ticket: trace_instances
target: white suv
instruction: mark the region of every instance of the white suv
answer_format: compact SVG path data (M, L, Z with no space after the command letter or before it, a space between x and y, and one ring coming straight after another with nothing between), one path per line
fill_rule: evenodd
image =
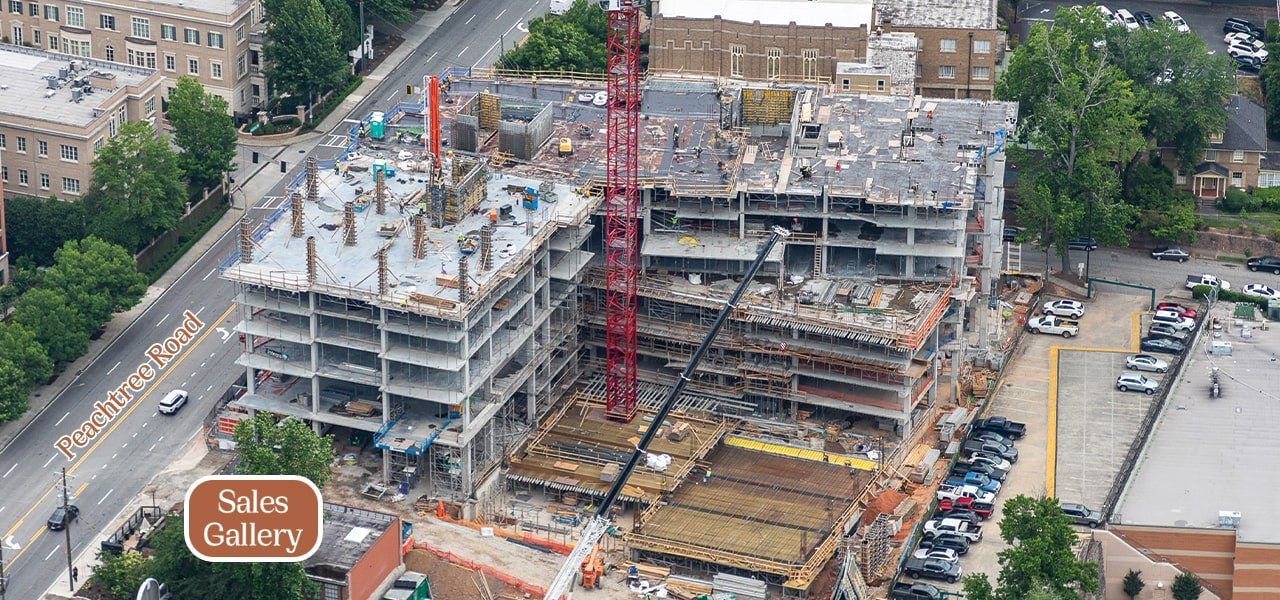
M1124 372L1116 379L1116 387L1119 391L1126 392L1131 390L1136 391L1141 391L1149 395L1153 395L1158 388L1158 382L1152 379L1146 377L1138 373L1128 372Z
M162 414L171 415L176 414L181 407L184 406L188 398L188 391L178 389L170 392L159 402L158 411Z
M1119 24L1123 25L1127 30L1132 31L1139 29L1139 24L1136 18L1126 9L1121 8L1114 12L1114 20Z
M1156 313L1152 318L1152 324L1167 324L1176 329L1185 331L1193 329L1195 325L1195 321L1190 318L1184 317L1175 311L1167 310L1156 311Z

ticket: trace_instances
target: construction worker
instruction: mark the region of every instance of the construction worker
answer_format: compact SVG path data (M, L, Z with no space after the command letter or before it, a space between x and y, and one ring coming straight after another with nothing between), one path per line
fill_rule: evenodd
M704 479L704 483L708 483L710 480L712 475L712 471L710 467L705 468Z
M457 237L457 240L458 244L462 244L465 240L466 238L464 234L460 233L459 233Z

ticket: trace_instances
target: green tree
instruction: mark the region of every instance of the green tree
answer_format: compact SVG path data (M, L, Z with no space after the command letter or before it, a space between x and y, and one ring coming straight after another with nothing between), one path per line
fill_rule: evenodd
M1141 579L1141 572L1130 569L1125 576L1122 583L1122 592L1131 599L1136 598L1146 586L1145 582Z
M109 318L112 313L132 307L145 294L146 284L144 276L137 270L134 258L121 247L91 235L83 240L67 242L56 254L56 263L46 271L43 281L45 287L61 291L88 318L95 329Z
M108 591L113 597L122 599L135 597L140 586L147 577L149 559L138 552L127 550L120 553L98 551L98 564L93 571L93 579Z
M1134 165L1127 182L1125 193L1126 201L1140 211L1138 227L1157 239L1175 242L1194 242L1196 221L1195 210L1195 199L1187 192L1175 187L1173 174L1158 163L1143 162Z
M66 295L57 289L37 288L28 291L16 302L12 322L24 326L35 334L36 338L45 349L49 358L57 364L69 363L87 352L90 335L97 327L96 323L91 327L84 314L70 303Z
M1268 135L1272 138L1280 138L1280 62L1274 61L1264 63L1259 73L1259 78L1265 98L1266 118L1266 127ZM1274 19L1267 22L1266 49L1271 56L1280 51L1280 40L1276 38L1280 33L1280 26Z
M47 199L25 196L18 196L5 200L6 235L8 248L13 256L31 258L37 265L44 266L52 265L54 252L67 241L81 238L84 234L84 218L83 205L78 202L66 202L51 198Z
M1199 578L1194 573L1184 572L1177 575L1174 579L1171 589L1172 595L1174 600L1197 600L1202 594L1203 588Z
M360 43L361 36L360 27L351 4L348 0L321 0L321 4L328 16L334 30L337 34L337 43L339 51L346 52L357 49Z
M1125 243L1134 212L1119 200L1120 184L1113 163L1125 163L1146 144L1140 130L1139 104L1126 73L1116 66L1104 38L1106 27L1096 10L1075 11L1060 7L1052 29L1041 23L1034 25L1026 42L1017 47L995 89L998 98L1020 102L1020 137L1040 151L1039 155L1011 151L1011 158L1021 166L1024 179L1039 197L1018 207L1020 222L1034 225L1041 233L1037 243L1043 249L1056 248L1062 259L1062 270L1070 270L1065 241L1086 233L1106 243Z
M240 457L236 472L245 475L296 475L310 480L321 489L331 477L330 464L333 459L332 436L319 436L301 420L290 418L277 422L273 415L259 412L254 418L242 421L235 428L233 434Z
M992 588L985 574L973 574L964 579L964 593L971 600L1023 600L1035 593L1045 593L1048 597L1063 600L1078 598L1078 590L1093 592L1098 589L1096 565L1078 560L1072 550L1076 534L1054 498L1036 498L1020 495L1004 503L1000 537L1011 546L999 552L998 559L1001 566L997 586Z
M565 15L536 18L529 22L529 37L520 45L505 53L498 61L499 68L532 71L555 71L559 70L598 73L604 72L607 59L605 40L606 18L598 3L577 0Z
M229 598L248 600L308 600L314 596L318 588L306 577L302 562L282 563L211 563L200 560L191 553L185 541L181 517L172 514L152 535L151 543L156 552L147 565L147 575L166 584L175 598L198 600L218 600Z
M24 373L6 357L0 356L0 422L5 422L17 420L29 409L28 396L31 388Z
M276 9L269 11L270 22L267 32L267 42L264 49L268 65L266 70L270 80L277 90L305 97L310 101L317 95L338 86L349 77L350 71L344 52L338 48L339 33L334 29L320 0L275 0Z
M365 2L366 22L370 13L376 15L388 23L407 23L413 21L415 16L411 9L414 4L414 0L370 0ZM349 0L350 11L358 11L359 5L359 0Z
M153 128L145 120L123 125L116 136L99 149L93 164L93 183L85 201L85 213L94 217L89 220L88 231L129 251L139 250L158 234L175 227L183 213L186 197L186 192L176 154L165 139L157 136Z
M46 383L52 375L52 363L45 348L41 345L35 333L26 327L16 323L0 323L0 356L9 361L25 375L28 389Z
M167 117L173 128L174 141L181 149L178 155L178 164L190 181L202 187L212 187L219 183L223 173L234 170L233 161L235 157L237 138L227 101L217 94L207 93L197 79L189 76L181 76L178 80L175 88L170 92Z

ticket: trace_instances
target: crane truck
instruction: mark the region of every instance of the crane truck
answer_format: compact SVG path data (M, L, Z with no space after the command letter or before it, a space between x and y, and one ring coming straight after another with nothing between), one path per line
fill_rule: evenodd
M711 326L710 330L692 355L688 364L668 392L634 451L592 516L583 528L580 539L547 589L544 600L559 600L572 586L586 562L595 552L596 545L611 526L610 510L641 458L647 456L647 449L710 346L767 257L778 242L790 236L790 231L774 225L771 235L763 245Z

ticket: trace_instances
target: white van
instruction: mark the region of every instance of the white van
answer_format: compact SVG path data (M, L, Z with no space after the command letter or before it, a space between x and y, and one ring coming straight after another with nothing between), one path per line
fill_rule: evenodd
M550 0L549 13L555 15L563 15L573 6L573 0Z

